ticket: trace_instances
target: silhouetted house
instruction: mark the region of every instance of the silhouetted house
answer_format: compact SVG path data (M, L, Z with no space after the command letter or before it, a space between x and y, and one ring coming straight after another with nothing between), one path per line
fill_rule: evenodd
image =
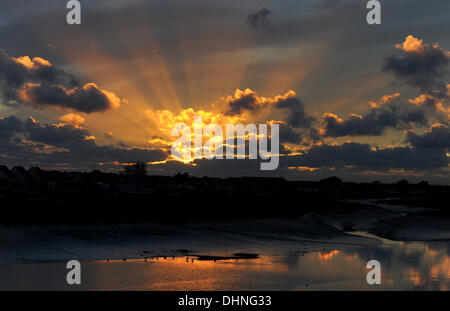
M31 181L31 177L29 173L21 166L16 166L11 169L11 171L12 177L14 181L23 182L21 183L26 183Z
M40 183L44 181L44 175L42 170L38 167L31 167L28 171L28 173L32 180L37 183Z
M0 181L1 181L5 182L10 181L11 177L11 173L7 166L1 165L0 168Z
M148 182L144 181L137 176L131 175L123 175L125 176L121 176L119 181L115 184L114 188L117 192L122 193L151 193L155 191L155 186L150 182Z

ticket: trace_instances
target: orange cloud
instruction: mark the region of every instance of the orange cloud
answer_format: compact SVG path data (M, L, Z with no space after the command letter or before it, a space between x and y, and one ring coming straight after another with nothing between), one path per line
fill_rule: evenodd
M411 35L410 35L405 38L405 41L401 44L396 44L395 47L402 50L407 53L421 53L429 49L430 45L422 42L424 41L415 37ZM446 51L441 48L438 44L433 44L431 47L438 50L442 51L445 56L450 57L450 51Z
M380 100L377 102L372 102L374 101L369 102L370 107L375 108L379 108L383 105L387 104L400 97L400 93L395 93L391 95L386 95L382 96Z
M413 37L415 36L410 35L405 38L405 41L401 44L396 44L395 47L402 50L406 52L418 52L422 50L429 45L423 44L423 40Z
M28 56L21 56L23 57L13 58L14 57L10 58L15 62L24 66L29 69L35 69L39 67L50 67L51 65L52 64L48 61L40 57L35 57L32 59Z
M168 110L156 110L158 111L149 110L145 112L146 118L156 125L158 131L166 137L171 137L171 129L178 123L184 123L189 126L193 125L195 116L202 116L202 126L213 123L223 126L227 124L236 124L245 120L239 116L228 116L221 113L201 110L194 110L192 107L181 111L177 114Z
M86 123L85 122L85 120L82 116L75 114L72 113L64 115L60 117L59 116L59 120L63 122L63 124L68 124L76 128L80 128L82 124Z
M328 119L333 119L338 123L343 123L344 121L344 119L340 118L335 114L331 113L324 113L323 116L323 118Z
M338 250L333 250L329 252L319 252L318 255L318 259L322 261L323 260L325 260L326 261L331 259L340 253L340 251Z

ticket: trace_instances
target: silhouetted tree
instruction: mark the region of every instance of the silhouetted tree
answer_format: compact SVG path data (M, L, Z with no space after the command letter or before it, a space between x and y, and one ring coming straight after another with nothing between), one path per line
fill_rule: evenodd
M397 192L398 191L407 191L409 189L409 185L410 185L408 181L406 180L401 180L396 183Z
M145 176L147 173L147 164L144 162L138 161L133 164L124 166L124 172L126 175L130 175L140 177Z
M406 180L401 180L397 182L398 187L399 186L401 186L405 187L409 185L409 182Z
M322 185L329 186L340 186L342 184L342 180L339 178L335 176L333 176L328 178L320 180L320 184Z
M418 186L422 188L426 188L429 187L429 183L426 181L422 181L418 183Z
M190 178L189 174L186 172L182 174L183 173L178 172L178 173L174 175L174 180L178 182L188 182Z

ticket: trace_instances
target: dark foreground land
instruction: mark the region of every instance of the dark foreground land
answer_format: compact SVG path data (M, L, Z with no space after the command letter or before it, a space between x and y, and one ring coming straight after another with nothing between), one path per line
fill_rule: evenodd
M413 184L403 181L393 184L342 182L339 178L333 177L317 182L289 181L279 178L197 178L182 174L171 176L125 175L95 171L88 173L45 171L38 168L24 169L18 166L9 171L7 167L1 167L0 182L0 194L1 224L62 224L131 223L151 221L180 222L214 219L219 220L257 218L296 217L312 212L328 211L327 213L361 211L372 205L395 206L406 206L410 208L421 208L420 213L436 217L448 218L450 214L450 186L432 186L425 182ZM350 221L342 226L351 228L354 224Z
M58 289L72 289L66 283L66 261L77 259L83 264L83 285L77 289L92 290L209 290L213 289L230 290L335 290L340 289L374 290L366 282L366 264L370 259L380 260L383 270L383 289L425 289L442 290L450 287L449 263L450 259L450 187L408 183L404 180L394 184L368 183L364 184L348 183L334 177L317 182L288 181L281 178L195 178L182 173L170 177L132 174L48 172L35 168L27 170L17 167L11 170L0 167L0 272L3 281L0 289Z

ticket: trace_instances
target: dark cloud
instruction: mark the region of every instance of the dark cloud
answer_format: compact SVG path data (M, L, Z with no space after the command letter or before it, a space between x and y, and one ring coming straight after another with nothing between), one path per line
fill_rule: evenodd
M427 132L422 135L418 135L413 131L408 131L406 137L406 141L410 143L412 146L420 148L450 148L450 128L446 126L438 124L434 126Z
M426 148L397 147L382 149L372 149L370 145L352 142L339 145L329 145L325 144L313 146L302 155L284 157L280 159L280 166L285 167L296 167L303 166L315 168L345 168L358 171L365 170L387 171L393 169L402 169L416 171L430 170L447 167L449 163L449 159L446 154L445 150Z
M60 85L51 84L27 85L21 90L21 95L20 100L34 105L43 106L54 106L64 108L68 108L82 112L88 113L105 111L120 106L120 99L118 98L112 93L103 90L93 83L89 83L81 87L70 90L67 90Z
M449 122L448 113L442 106L442 102L448 95L447 87L443 79L448 72L448 65L450 58L450 52L436 44L430 45L412 36L408 36L402 44L397 44L396 48L400 51L397 55L391 55L385 59L383 70L391 72L398 78L406 81L425 93L415 99L407 101L401 99L400 94L386 95L377 103L370 103L372 107L370 111L363 115L353 115L346 120L340 118L336 115L329 113L324 114L324 136L334 137L349 136L382 136L387 128L406 129L416 126L430 126L433 119L443 123Z
M79 169L90 169L93 163L110 163L114 162L123 163L127 163L137 161L161 161L166 159L168 155L166 152L160 149L150 149L124 146L121 148L109 145L105 146L98 146L95 141L95 138L85 129L68 124L61 123L52 125L46 124L42 124L31 117L24 121L12 116L11 117L0 119L0 158L6 159L6 161L12 165L40 165L44 167L54 167L66 165Z
M84 129L75 127L68 125L52 125L42 124L38 122L31 118L28 118L25 122L25 126L27 133L27 137L31 140L35 142L39 142L44 144L56 146L61 147L73 147L73 143L78 144L81 142L85 142L87 140L85 138L89 136L88 132Z
M365 171L387 172L396 171L412 172L416 173L437 172L448 167L449 161L443 149L400 147L381 149L372 149L370 144L348 143L341 145L326 145L314 146L301 155L285 156L280 157L280 163L278 169L271 171L260 171L261 159L253 160L214 160L198 159L194 161L195 166L176 161L168 161L151 165L151 170L157 174L170 175L180 172L187 172L192 176L229 177L254 176L275 177L283 176L294 179L303 178L309 179L318 177L322 178L337 174L342 175L355 174L353 177ZM396 176L402 175L398 172Z
M307 116L304 109L304 103L300 99L296 97L294 93L289 92L283 96L276 97L275 106L277 108L286 111L286 120L289 125L295 128L306 128L310 127L315 118L311 116Z
M87 113L103 111L120 106L120 100L114 93L103 90L93 83L84 84L73 76L75 75L54 65L42 58L36 57L32 59L26 56L17 58L11 57L4 51L0 49L0 91L6 104L12 105L23 104L30 104L38 107L51 106L70 109Z
M254 29L259 29L264 30L273 31L273 24L270 18L271 12L269 9L264 8L255 13L249 14L247 18L247 23Z
M279 125L279 134L280 150L280 154L288 154L291 152L285 148L285 144L292 144L296 145L309 146L314 143L322 141L317 129L313 127L307 128L300 128L302 129L295 128L285 123L281 122L277 122Z
M304 104L296 95L295 91L290 91L283 95L278 95L273 98L265 98L261 97L255 92L249 89L243 91L237 90L235 93L234 97L229 96L226 100L227 109L225 113L228 115L237 115L243 113L244 111L257 112L263 109L278 109L284 111L286 116L286 123L293 128L310 128L315 118L306 114L304 108Z
M289 125L283 123L279 123L279 139L281 144L283 143L300 144L303 140L303 138L301 134Z
M9 117L5 118L0 118L0 140L4 139L8 139L10 138L17 133L19 133L23 132L24 128L24 123L19 119L14 116Z
M310 143L319 141L320 139L318 132L313 125L315 118L306 114L304 108L304 104L296 95L294 91L290 91L283 95L278 95L272 98L267 98L261 97L255 92L249 89L242 91L237 89L234 96L229 96L226 100L226 115L240 115L246 111L257 113L265 109L272 110L279 110L283 112L285 121L276 121L279 125L280 153L288 153L283 144L296 144L309 145Z
M442 79L448 72L448 66L450 58L450 52L442 48L438 44L431 45L423 43L423 41L412 36L408 36L403 44L395 46L399 49L399 54L388 56L385 60L383 70L388 72L392 72L397 78L404 80L408 83L424 92L432 92L436 89L443 91L445 90L445 84Z
M334 137L349 136L381 136L387 128L405 128L409 127L413 124L418 125L428 125L427 111L427 107L403 101L398 94L384 96L378 103L371 103L372 107L370 111L363 115L352 115L349 119L344 120L333 114L329 113L324 115L324 136Z
M236 90L235 97L228 97L227 102L228 108L226 112L227 115L236 115L241 114L244 110L251 111L259 111L263 106L258 104L259 98L256 92L254 92L249 89L241 92Z
M80 82L75 78L73 74L51 64L44 59L37 57L31 59L27 56L15 58L9 56L4 50L0 50L0 81L4 86L11 87L15 89L19 88L27 82L37 82L44 81L50 84L60 84L71 88L79 86Z
M382 135L386 127L395 125L395 121L392 117L386 118L382 118L380 119L373 113L363 117L352 115L349 119L345 120L338 118L335 114L328 113L324 115L325 132L324 135L330 137L353 136L375 135L377 136Z

